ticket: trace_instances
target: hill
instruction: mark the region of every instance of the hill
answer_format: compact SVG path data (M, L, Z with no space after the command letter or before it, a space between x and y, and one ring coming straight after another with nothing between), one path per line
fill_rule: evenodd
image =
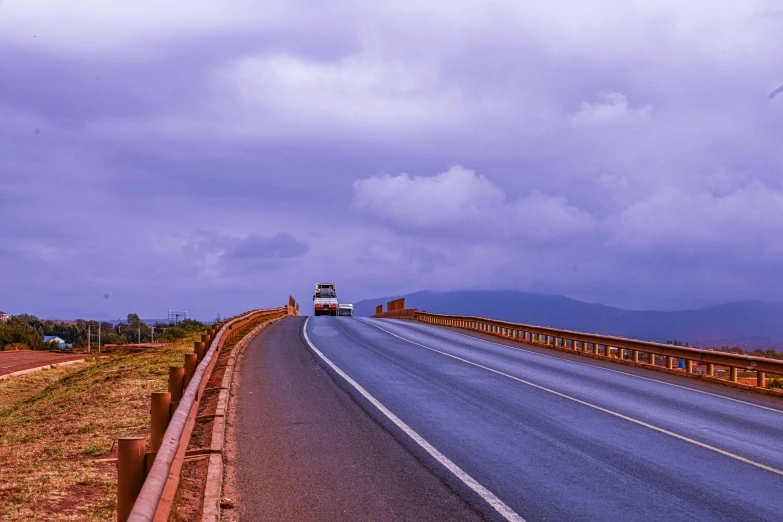
M436 313L480 316L535 325L661 342L666 342L674 339L702 347L738 346L748 350L772 348L783 351L783 302L737 302L699 309L667 312L627 310L599 304L582 302L560 295L545 295L512 291L469 291L437 292L423 291L406 295L406 306ZM355 315L366 316L374 314L375 306L402 296L364 300L355 304Z

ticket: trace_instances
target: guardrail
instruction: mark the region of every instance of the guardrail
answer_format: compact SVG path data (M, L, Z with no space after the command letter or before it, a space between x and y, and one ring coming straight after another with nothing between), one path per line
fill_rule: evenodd
M291 297L287 306L275 309L252 311L235 318L218 323L201 336L201 341L195 342L193 354L186 354L184 367L170 367L169 372L169 392L152 393L152 410L150 436L152 452L146 452L146 438L142 436L118 439L117 522L165 522L168 518L179 483L181 469L196 417L199 403L223 345L234 340L242 328L252 323L258 324L290 315L298 315L298 307Z
M544 346L594 357L621 360L641 366L695 375L694 363L704 368L699 377L739 386L739 370L754 372L756 379L756 388L762 388L777 395L783 392L767 389L768 374L783 376L783 361L779 360L686 347L635 340L618 337L556 329L470 316L443 315L411 310L413 319L427 323L464 329L538 346ZM728 373L727 380L717 376L721 369ZM675 366L677 361L683 361L682 367L676 370ZM663 366L658 366L658 358L662 358Z

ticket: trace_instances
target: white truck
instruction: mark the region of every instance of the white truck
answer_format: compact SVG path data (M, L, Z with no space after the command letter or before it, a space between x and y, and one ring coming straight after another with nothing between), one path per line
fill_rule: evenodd
M338 307L338 315L341 316L353 316L354 306L353 304L339 304Z
M315 284L315 293L313 297L314 305L314 315L316 316L325 315L338 316L338 303L335 286L334 284Z

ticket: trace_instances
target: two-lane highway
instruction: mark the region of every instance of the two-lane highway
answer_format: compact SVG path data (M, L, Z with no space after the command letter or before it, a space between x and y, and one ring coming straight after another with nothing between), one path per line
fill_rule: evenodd
M452 330L414 322L343 317L288 319L270 327L249 347L242 366L237 416L240 503L247 519L284 520L468 520L479 515L498 520L780 520L783 509L783 412L775 408L706 392L685 380L676 385L650 371L644 377L594 364L484 340Z
M504 346L424 324L390 320L310 318L305 331L313 346L392 414L515 513L527 520L780 520L783 507L783 412L646 379Z

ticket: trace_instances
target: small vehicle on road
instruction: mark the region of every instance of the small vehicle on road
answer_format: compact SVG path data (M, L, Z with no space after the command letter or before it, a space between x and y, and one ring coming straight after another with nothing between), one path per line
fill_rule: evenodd
M313 297L314 305L314 316L326 315L337 316L338 314L338 302L336 292L335 284L315 284L315 293Z
M338 315L341 316L353 316L354 308L353 304L339 304L338 307Z

